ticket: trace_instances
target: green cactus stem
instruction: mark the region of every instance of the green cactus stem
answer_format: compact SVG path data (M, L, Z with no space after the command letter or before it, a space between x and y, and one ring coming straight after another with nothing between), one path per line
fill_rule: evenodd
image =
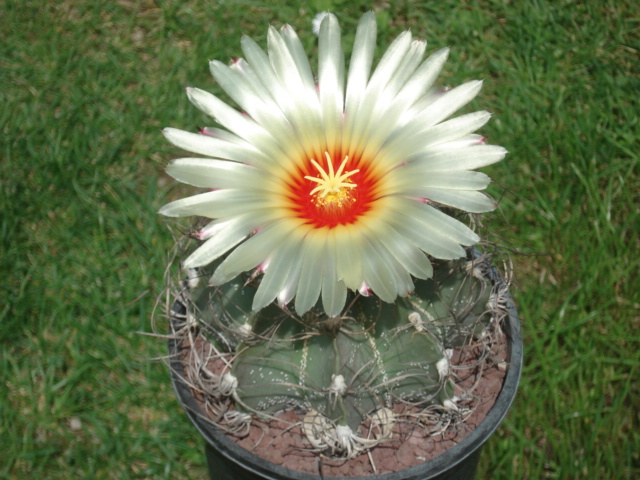
M265 416L293 408L318 412L336 424L348 426L355 432L371 412L398 402L408 402L421 405L442 404L454 395L449 376L448 359L445 351L479 334L492 317L487 307L492 290L491 282L482 275L483 266L466 259L436 265L433 279L416 281L415 292L388 305L375 297L354 295L346 301L348 306L340 317L328 318L319 307L301 317L274 304L258 312L251 311L251 302L257 286L245 278L240 278L221 287L208 287L205 280L215 265L201 271L190 271L187 305L189 313L205 331L218 350L229 353L232 359L229 373L237 384L233 396L241 412Z

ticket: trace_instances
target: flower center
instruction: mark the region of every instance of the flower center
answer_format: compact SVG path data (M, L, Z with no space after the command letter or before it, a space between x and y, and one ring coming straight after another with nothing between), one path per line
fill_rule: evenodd
M346 156L336 172L334 173L333 162L328 152L325 152L328 168L328 172L323 169L314 159L310 160L313 165L319 172L319 177L305 176L304 178L317 183L318 185L310 191L309 195L313 198L313 202L318 206L324 207L328 206L343 207L356 201L350 190L358 186L348 178L361 171L356 169L343 173L348 160L348 156Z
M358 218L370 210L376 198L378 176L373 173L366 162L355 160L349 156L335 155L342 159L337 169L335 167L338 163L334 161L330 153L325 151L324 159L308 159L306 165L293 174L288 184L289 188L288 197L291 203L291 208L297 217L316 228L333 228L339 225L347 225L356 222Z

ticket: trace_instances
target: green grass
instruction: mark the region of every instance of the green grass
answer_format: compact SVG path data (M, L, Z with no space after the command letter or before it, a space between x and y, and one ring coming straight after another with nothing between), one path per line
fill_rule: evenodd
M179 153L159 134L164 125L193 130L207 121L186 99L183 88L189 84L220 93L208 75L207 60L240 55L239 37L246 32L264 45L266 25L292 23L311 51L310 19L321 8L337 11L347 38L368 2L314 0L292 8L275 1L198 2L190 1L53 2L5 0L0 6L0 128L0 340L0 478L199 479L205 476L202 442L174 398L164 364L148 360L164 353L164 341L137 333L148 332L156 297L162 291L164 269L172 239L164 223L154 212L179 190L163 173L163 166ZM505 145L511 152L505 161L486 170L496 180L491 191L502 198L500 211L490 220L495 239L521 252L515 255L517 296L525 337L525 367L518 397L506 421L484 449L478 479L631 479L640 476L640 420L638 416L640 346L640 163L638 155L638 116L640 21L632 0L594 2L412 1L380 3L379 44L383 45L405 28L429 40L429 51L446 45L453 48L442 82L452 86L473 78L485 78L484 90L472 106L496 112L484 132L492 142Z

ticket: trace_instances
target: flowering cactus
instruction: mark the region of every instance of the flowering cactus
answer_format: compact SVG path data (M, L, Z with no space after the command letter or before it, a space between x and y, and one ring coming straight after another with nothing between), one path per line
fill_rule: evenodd
M163 131L169 142L202 157L173 160L166 171L178 180L210 191L169 203L159 211L166 216L199 216L210 220L195 233L198 244L181 266L190 274L179 299L187 305L187 327L203 329L213 349L227 367L212 375L206 391L215 399L234 398L237 410L220 415L220 424L247 425L253 416L269 416L292 407L304 410L303 430L311 447L349 457L390 437L394 402L409 402L414 405L455 405L446 350L479 334L498 315L503 287L486 278L487 265L468 250L481 239L471 228L450 215L454 209L477 214L495 209L495 202L481 191L491 182L487 175L473 170L501 160L507 152L501 147L489 145L474 132L490 119L486 111L448 118L477 94L482 82L472 81L445 92L432 86L449 53L445 48L423 60L426 43L404 32L391 45L371 73L377 26L372 12L360 19L346 76L338 20L329 13L320 22L317 78L292 27L269 28L267 53L248 37L241 39L245 58L226 65L214 60L209 64L214 78L243 111L237 111L209 93L193 88L186 89L191 102L222 126L191 133L169 128ZM358 433L364 421L376 427L376 435L366 437Z

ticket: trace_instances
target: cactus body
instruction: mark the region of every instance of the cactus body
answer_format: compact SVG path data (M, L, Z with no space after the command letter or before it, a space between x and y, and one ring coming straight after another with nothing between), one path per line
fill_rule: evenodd
M251 311L251 303L256 287L242 279L214 288L205 286L205 282L191 282L189 311L219 350L231 354L230 374L238 381L234 393L238 409L248 414L267 415L293 408L320 413L337 425L345 425L355 432L370 413L400 401L423 405L442 404L452 397L452 387L449 381L445 349L457 345L482 330L491 317L486 307L492 288L490 283L465 259L436 266L433 279L416 281L415 292L388 305L375 297L358 296L347 300L348 307L340 317L328 319L321 309L313 310L302 317L273 305L258 312ZM199 271L199 275L206 277L209 271Z

